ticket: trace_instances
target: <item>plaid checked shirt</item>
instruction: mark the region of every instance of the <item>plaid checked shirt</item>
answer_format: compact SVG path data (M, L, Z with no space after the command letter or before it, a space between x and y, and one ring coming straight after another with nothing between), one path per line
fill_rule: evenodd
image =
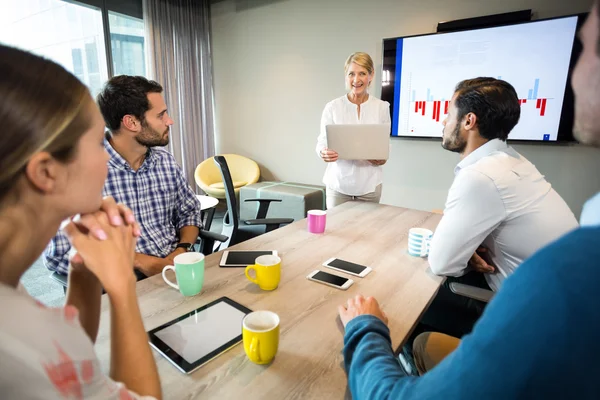
M112 196L117 202L126 204L133 212L141 228L141 235L136 244L136 252L157 257L165 257L174 250L178 242L178 233L181 228L187 226L202 227L200 203L184 177L182 171L171 154L162 149L150 148L140 168L136 171L113 149L109 142L105 139L105 147L110 156L108 167L108 176L103 189L103 196ZM45 250L44 264L50 270L64 274L68 274L68 253L71 246L64 233L60 230Z

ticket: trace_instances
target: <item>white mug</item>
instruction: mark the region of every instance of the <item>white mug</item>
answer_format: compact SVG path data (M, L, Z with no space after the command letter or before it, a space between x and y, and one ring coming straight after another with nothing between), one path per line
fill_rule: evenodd
M430 247L430 244L433 234L434 233L430 230L422 228L412 228L409 230L408 241L408 253L412 256L420 257L424 257L428 255Z

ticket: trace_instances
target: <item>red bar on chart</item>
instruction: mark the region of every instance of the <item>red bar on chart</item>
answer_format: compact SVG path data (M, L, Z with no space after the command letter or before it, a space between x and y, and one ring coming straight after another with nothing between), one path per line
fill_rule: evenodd
M539 109L541 106L541 100L543 99L538 98L536 104L536 109Z
M542 99L541 101L541 105L540 116L544 116L545 115L546 103L547 99Z
M438 103L439 102L435 101L433 103L433 111L432 118L435 119L436 119L437 113Z
M527 99L522 99L522 103L525 104L527 101Z
M422 116L424 116L426 111L426 102L424 101L420 102L422 103Z
M418 112L419 106L419 102L415 102L415 113Z
M445 101L444 112L444 114L448 114L449 101Z
M441 108L441 101L437 101L436 104L437 105L436 110L436 122L439 122L440 118Z

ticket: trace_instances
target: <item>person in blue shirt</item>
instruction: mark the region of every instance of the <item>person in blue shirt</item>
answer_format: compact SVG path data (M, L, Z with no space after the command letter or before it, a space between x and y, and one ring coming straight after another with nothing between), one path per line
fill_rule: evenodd
M408 376L401 367L392 350L386 316L374 298L358 296L339 307L340 318L345 327L344 348L343 352L350 390L354 400L367 399L536 399L563 398L600 399L600 310L597 293L600 287L600 220L600 205L598 201L587 202L582 215L582 226L540 250L522 264L505 283L487 307L471 334L464 337L457 348L421 376ZM583 51L574 71L572 83L575 94L575 136L583 143L600 148L600 9L597 0L580 34L583 44Z

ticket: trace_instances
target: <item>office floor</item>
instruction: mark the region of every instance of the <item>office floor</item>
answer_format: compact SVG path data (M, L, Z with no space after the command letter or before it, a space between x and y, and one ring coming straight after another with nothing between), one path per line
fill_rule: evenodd
M50 273L43 264L41 256L25 273L21 280L22 283L30 295L45 304L52 307L57 306L61 306L64 302L64 294L62 286L50 278ZM220 233L222 229L222 221L225 211L220 206L216 212L211 227L211 231Z

